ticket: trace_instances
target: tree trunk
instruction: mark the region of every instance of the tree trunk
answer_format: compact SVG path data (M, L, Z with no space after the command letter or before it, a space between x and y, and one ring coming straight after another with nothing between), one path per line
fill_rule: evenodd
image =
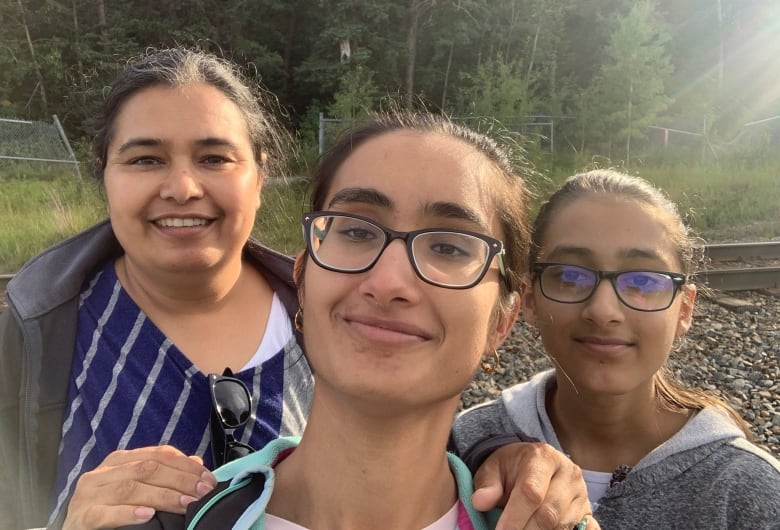
M719 39L719 48L718 71L718 97L722 96L724 76L724 39L722 3L722 0L717 0L718 33Z
M628 112L627 123L626 155L626 168L630 167L630 153L631 141L632 119L632 114L633 92L634 84L632 79L629 86Z
M408 56L405 79L405 105L408 110L412 108L414 89L414 80L416 53L417 38L419 23L423 0L410 0L409 15L409 22L407 36L407 46Z
M444 111L446 102L446 98L448 87L448 81L451 68L454 46L454 39L450 45L447 64L445 72L444 83L442 94L441 105L441 110Z
M535 54L537 47L539 34L540 32L541 22L539 22L536 27L532 48L530 55L528 68L527 72L527 76L530 80L530 76L534 65L535 58Z
M17 0L22 22L31 56L38 84L41 94L42 110L44 114L48 116L48 105L43 77L36 56L34 47L27 22L25 10L21 0Z
M105 10L104 0L96 0L97 13L98 19L98 25L100 33L101 39L103 45L104 51L107 55L109 52L109 47L107 31L107 24Z
M284 64L283 65L284 70L283 79L283 93L288 96L289 92L289 89L292 78L292 57L296 27L296 16L295 9L291 9L289 13L289 18L285 34L283 57Z

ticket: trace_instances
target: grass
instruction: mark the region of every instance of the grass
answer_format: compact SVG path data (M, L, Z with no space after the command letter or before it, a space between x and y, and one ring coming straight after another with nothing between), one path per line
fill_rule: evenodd
M722 237L734 239L759 240L780 237L780 164L761 164L713 167L674 165L631 168L629 172L643 177L665 190L678 205L696 232L709 240L716 241ZM97 186L89 178L79 182L74 176L41 175L35 178L0 178L0 273L13 273L27 260L45 248L105 218L105 203ZM305 208L306 182L301 180L264 186L262 205L252 233L266 245L291 255L301 250L300 217ZM560 171L532 184L539 198L544 198L571 173ZM739 230L733 235L736 226Z

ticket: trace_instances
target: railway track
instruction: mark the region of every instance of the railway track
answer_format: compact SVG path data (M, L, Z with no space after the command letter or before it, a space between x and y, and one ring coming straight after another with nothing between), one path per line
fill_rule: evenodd
M711 265L697 275L698 280L702 282L712 289L720 291L736 291L780 288L780 241L771 241L767 242L718 244L707 245L706 253Z
M740 243L726 244L714 244L706 246L706 253L712 265L697 275L698 280L704 282L708 287L721 291L732 291L780 288L780 263L772 265L745 266L750 263L771 261L780 262L780 242L771 242ZM7 284L13 275L9 274L0 274L0 294L4 291Z

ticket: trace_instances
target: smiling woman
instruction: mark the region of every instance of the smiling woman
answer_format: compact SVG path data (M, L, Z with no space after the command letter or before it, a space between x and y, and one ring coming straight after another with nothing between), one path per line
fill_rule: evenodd
M40 254L25 265L7 286L8 309L0 318L0 489L0 528L45 526L78 529L113 527L147 521L157 509L182 513L189 503L209 492L215 483L209 429L211 405L208 374L231 369L252 395L253 415L230 435L243 444L258 448L281 434L301 434L309 406L313 379L290 320L298 305L292 286L292 260L262 246L250 237L265 177L282 158L282 135L261 92L250 88L232 63L196 50L180 48L152 51L132 61L108 91L94 143L96 176L105 186L109 219Z

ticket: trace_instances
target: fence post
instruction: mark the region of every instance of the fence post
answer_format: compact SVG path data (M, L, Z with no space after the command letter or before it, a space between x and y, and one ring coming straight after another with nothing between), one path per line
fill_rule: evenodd
M325 138L324 125L324 116L322 112L320 112L319 115L318 143L318 155L322 155L324 151Z
M56 114L52 115L54 124L57 129L60 136L62 140L65 145L67 150L74 162L77 175L80 181L82 179L82 175L81 175L78 161L70 145L66 135L60 123Z

